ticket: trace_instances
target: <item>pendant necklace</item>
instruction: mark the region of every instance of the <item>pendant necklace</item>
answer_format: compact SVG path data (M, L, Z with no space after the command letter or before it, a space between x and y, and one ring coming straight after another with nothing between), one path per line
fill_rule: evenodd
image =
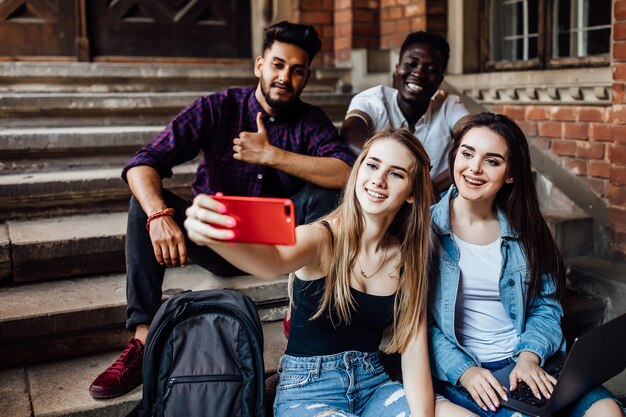
M357 255L357 261L359 268L361 277L365 279L368 279L372 277L378 273L382 268L386 260L389 247L388 245L387 245L383 259L380 266L378 268L375 272L368 276L363 270L359 260L359 257Z

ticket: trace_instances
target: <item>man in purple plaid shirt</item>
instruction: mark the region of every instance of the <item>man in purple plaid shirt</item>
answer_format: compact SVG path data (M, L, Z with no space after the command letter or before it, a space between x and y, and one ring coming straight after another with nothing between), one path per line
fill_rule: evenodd
M335 207L339 191L346 182L354 158L330 120L320 108L301 102L300 95L311 75L310 64L321 47L319 36L312 26L282 22L268 28L264 35L263 55L256 58L254 72L260 81L256 87L232 88L202 97L180 112L152 142L140 149L125 167L122 174L133 194L130 204L126 248L127 276L127 328L135 331L135 336L117 360L94 380L90 387L90 394L95 398L113 398L129 392L141 383L143 350L149 326L161 303L164 268L186 264L188 254L196 262L217 275L230 276L242 273L206 247L199 247L189 241L183 231L184 213L190 202L162 188L162 178L171 176L173 167L203 154L192 185L192 194L221 192L227 195L289 197L294 201L298 225L311 222Z

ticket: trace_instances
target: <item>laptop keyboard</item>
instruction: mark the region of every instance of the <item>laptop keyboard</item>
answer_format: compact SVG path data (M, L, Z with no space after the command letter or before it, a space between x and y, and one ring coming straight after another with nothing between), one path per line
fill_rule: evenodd
M516 390L508 394L509 397L521 402L523 402L539 408L545 405L549 401L542 397L542 400L535 397L530 388L525 382L519 382ZM558 380L563 368L563 364L562 364L548 372L551 375Z

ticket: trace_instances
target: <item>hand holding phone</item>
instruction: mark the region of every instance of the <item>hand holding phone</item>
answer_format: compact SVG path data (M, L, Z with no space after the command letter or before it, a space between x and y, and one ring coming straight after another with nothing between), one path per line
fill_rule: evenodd
M247 197L215 195L211 197L227 206L224 214L233 217L236 221L236 225L230 229L236 234L228 242L295 245L295 212L292 200L281 198ZM217 228L224 228L220 225L211 224Z

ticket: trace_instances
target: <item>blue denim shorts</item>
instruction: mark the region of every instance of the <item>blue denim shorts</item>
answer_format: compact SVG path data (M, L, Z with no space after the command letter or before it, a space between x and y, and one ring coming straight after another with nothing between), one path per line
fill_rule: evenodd
M279 364L279 373L280 377L274 405L274 417L281 417L350 417L354 416L371 417L404 415L408 417L410 413L402 385L398 382L391 381L381 364L379 352L368 352L349 351L338 354L325 356L299 357L284 355Z
M437 393L443 396L452 402L469 410L482 417L506 417L521 416L522 414L514 410L502 406L498 408L496 412L486 411L482 410L475 402L469 393L463 387L457 387L445 382L439 381L435 384ZM615 399L613 395L601 385L586 394L578 400L553 415L556 417L583 417L587 410L596 402L606 398ZM484 363L480 364L484 368L495 371L508 365L514 361L510 358L494 362Z

